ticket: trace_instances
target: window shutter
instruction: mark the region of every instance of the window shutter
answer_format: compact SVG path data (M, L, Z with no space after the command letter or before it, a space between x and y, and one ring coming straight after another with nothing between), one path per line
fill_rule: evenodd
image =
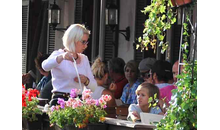
M22 1L22 74L27 73L26 71L27 65L27 51L28 35L28 29L29 13L29 1Z
M75 5L76 3L75 10L75 23L82 23L82 11L83 13L82 8L83 4L83 0L76 0L76 1Z
M136 23L135 27L136 29L135 34L135 38L137 39L141 36L143 36L144 24L146 20L148 17L148 15L145 15L145 14L141 12L142 9L143 11L146 6L151 4L151 0L137 0L136 3ZM134 49L134 61L135 59L138 63L139 62L143 59L149 57L156 57L156 54L154 54L153 49L149 48L149 50L148 51L144 50L141 53L141 49L136 50L136 43ZM135 42L138 43L138 41Z
M113 42L113 34L110 28L111 27L105 26L105 38L104 53L104 60L107 61L108 61L113 58L114 47Z
M118 41L114 42L113 43L114 39L118 39L116 38L115 37L115 32L114 34L109 26L105 26L105 38L104 53L104 60L107 61L108 61L113 58L117 57L116 51L118 51L118 45L114 45L114 44L118 44ZM119 6L119 1L117 0L106 0L106 5L112 4L110 3L112 2L117 5ZM118 14L120 14L119 11Z
M48 45L47 43L48 47L47 50L47 54L50 54L54 51L55 47L55 30L52 30L54 29L50 26L49 25L48 38Z
M144 23L147 17L145 16L147 15L145 15L140 11L144 9L145 6L146 8L147 2L146 0L137 0L136 3L136 23L135 27L136 29L135 34L135 38L137 38L137 39L141 36L143 35ZM134 54L135 52L134 56L134 60L138 62L140 62L143 58L143 51L142 53L140 47L137 51L136 46L135 44L134 50L135 48ZM136 42L137 44L137 41Z

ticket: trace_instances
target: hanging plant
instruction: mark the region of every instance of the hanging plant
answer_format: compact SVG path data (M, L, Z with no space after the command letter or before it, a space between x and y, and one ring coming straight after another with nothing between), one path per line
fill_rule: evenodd
M176 17L177 13L172 8L173 6L170 0L152 0L150 5L144 8L145 9L140 12L142 12L146 15L148 12L149 14L149 18L145 21L144 25L145 27L143 31L143 37L139 37L138 40L139 44L136 47L137 50L140 46L142 52L144 49L148 50L148 44L150 44L152 49L154 49L154 54L156 51L156 43L159 42L159 46L163 47L162 48L162 53L165 51L168 46L168 42L164 42L164 39L166 34L166 30L171 28L171 25L175 23L176 21Z
M174 96L169 107L168 108L164 118L156 125L158 130L163 130L167 129L172 130L192 130L197 129L197 61L193 59L192 61L188 61L188 56L187 58L189 52L188 48L189 44L188 43L190 35L190 24L191 26L190 18L193 7L196 6L197 1L195 0L193 2L183 3L186 4L191 3L185 7L186 20L183 24L183 42L181 47L183 54L183 64L184 62L183 70L181 74L176 77L180 80L176 83L177 88L172 91ZM156 42L162 47L162 54L168 46L168 42L164 40L166 34L166 30L171 28L171 25L176 22L176 12L171 8L173 7L172 0L152 0L150 5L145 8L142 12L145 14L149 13L149 18L145 22L145 27L143 31L143 37L139 37L138 40L140 43L137 48L141 47L142 52L144 49L148 50L149 44L156 52Z

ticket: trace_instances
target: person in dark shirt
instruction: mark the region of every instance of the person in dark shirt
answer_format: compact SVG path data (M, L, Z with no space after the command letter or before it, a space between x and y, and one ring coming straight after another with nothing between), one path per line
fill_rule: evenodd
M110 60L109 59L108 63L109 77L110 75L111 83L109 89L114 92L115 99L120 99L120 97L121 97L124 86L128 83L127 79L125 78L124 71L125 61L121 58L114 58Z

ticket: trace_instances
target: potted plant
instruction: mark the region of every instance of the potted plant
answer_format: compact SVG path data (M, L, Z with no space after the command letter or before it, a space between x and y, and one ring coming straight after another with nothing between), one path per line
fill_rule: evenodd
M22 84L22 127L31 130L35 130L39 128L41 128L41 119L42 111L37 107L39 100L38 102L37 96L39 95L39 91L35 89L30 89L26 90L24 86Z
M58 98L58 104L60 105L52 106L48 113L50 120L51 125L55 125L59 127L58 129L74 129L78 128L91 129L91 127L96 127L93 129L97 129L97 127L99 127L98 129L105 129L105 125L98 122L104 122L105 120L105 115L107 115L107 114L104 109L105 108L107 107L106 104L107 101L111 100L111 96L109 95L102 95L101 99L96 100L91 98L91 94L92 92L88 89L83 91L82 95L82 99L81 99L77 96L79 91L76 89L72 89L70 93L70 96L67 102L63 100L64 99Z

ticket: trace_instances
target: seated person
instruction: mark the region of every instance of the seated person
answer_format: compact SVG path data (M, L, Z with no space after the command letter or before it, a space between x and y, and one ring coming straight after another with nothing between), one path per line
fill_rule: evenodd
M52 92L51 92L53 88L51 79L48 83L47 81L47 85L46 83L45 86L41 89L40 94L40 98L47 99L48 99L48 103L50 101L52 96Z
M43 70L41 65L43 61L49 57L49 56L48 54L44 54L38 53L37 59L36 57L35 60L35 65L36 67L39 71L42 76L43 74L43 76L40 81L37 85L36 89L40 91L44 88L44 87L51 79L51 73Z
M109 76L111 79L111 83L109 88L114 94L115 99L120 99L121 95L122 97L122 92L124 87L128 82L126 78L125 79L124 70L125 63L124 60L121 58L114 58L108 61L108 63Z
M143 82L152 83L151 79L149 78L150 76L150 72L149 74L150 70L151 69L152 69L154 62L155 64L156 59L154 58L149 58L151 57L147 58L146 58L142 60L139 64L139 67L138 68L140 72L141 78L145 81Z
M164 100L167 106L169 106L169 101L171 100L172 96L174 97L176 96L172 94L172 90L174 89L178 89L177 88L175 84L177 82L177 78L179 66L179 60L177 60L173 65L172 69L173 77L173 85L169 85L165 87L160 89L160 95L163 99L165 96L165 100ZM182 72L183 66L180 66L180 73Z
M179 60L178 60L173 64L172 71L173 72L173 81L174 81L174 85L177 82L178 79L177 79L177 75L180 74L182 71L183 70L183 66L181 65L179 66ZM180 67L180 68L179 68ZM179 72L180 71L180 72Z
M150 72L151 76L150 74L151 77L150 77L152 81L153 85L154 84L160 89L167 86L172 85L173 85L171 82L171 84L167 82L171 79L172 73L172 66L168 61L162 60L157 60L154 64Z
M130 60L130 62L129 60L125 66L124 70L125 72L125 76L128 81L128 83L124 86L121 98L121 101L125 104L129 105L130 104L137 104L137 101L135 92L137 88L140 84L141 83L137 80L138 78L138 73L139 73L138 69L138 65L134 60Z
M36 76L32 70L31 70L29 71L27 72L29 73L22 74L22 84L25 85L26 89L31 88L33 88L34 85L36 87L35 83L36 79Z
M106 66L101 60L100 58L97 58L94 62L91 68L92 68L92 72L96 81L97 81L97 85L98 85L97 87L91 96L92 96L93 99L99 99L102 95L106 95L106 94L111 96L112 98L111 100L107 102L107 106L109 107L113 107L116 106L115 98L114 97L113 93L109 90L105 88L104 89L104 84L106 84L108 77L108 70Z
M144 112L148 113L157 114L163 115L164 114L161 110L159 106L157 106L153 107L152 104L149 108L149 104L148 101L151 96L152 98L152 103L155 103L156 99L158 99L160 98L159 95L160 95L159 88L153 84L147 83L146 84L145 82L138 86L138 87L136 91L137 98L138 104L131 104L128 109L129 115L128 113L127 119L132 121L134 122L138 120L140 120L140 112ZM154 97L155 94L157 94L156 98L155 100Z
M169 103L168 102L170 101L172 94L172 92L171 91L177 87L172 84L171 84L167 82L171 79L172 73L172 65L167 61L161 60L159 60L155 62L151 71L150 70L151 76L152 77L150 77L155 85L160 89L160 97L162 100L165 99L166 105L167 106L169 106Z
M47 83L48 82L51 80L51 76L50 72L47 72L43 70L41 64L44 60L48 58L49 55L47 54L43 54L39 52L37 56L34 61L35 61L35 65L38 70L40 73L41 75L42 73L43 77L37 85L38 86L32 86L32 87L37 89L37 90L41 91ZM36 76L31 69L28 73L22 75L22 84L27 84L33 82L35 82L36 78Z
M49 102L51 99L52 94L51 89L52 91L51 77L51 73L49 72L44 71L42 68L41 64L44 60L48 58L50 56L47 54L43 54L39 52L37 56L34 61L35 61L35 65L36 67L43 76L43 77L38 84L37 83L36 89L40 91L40 95L39 97L41 98L48 99ZM28 83L32 80L36 80L36 75L31 71L30 71L26 74L22 75L22 84L24 84Z

